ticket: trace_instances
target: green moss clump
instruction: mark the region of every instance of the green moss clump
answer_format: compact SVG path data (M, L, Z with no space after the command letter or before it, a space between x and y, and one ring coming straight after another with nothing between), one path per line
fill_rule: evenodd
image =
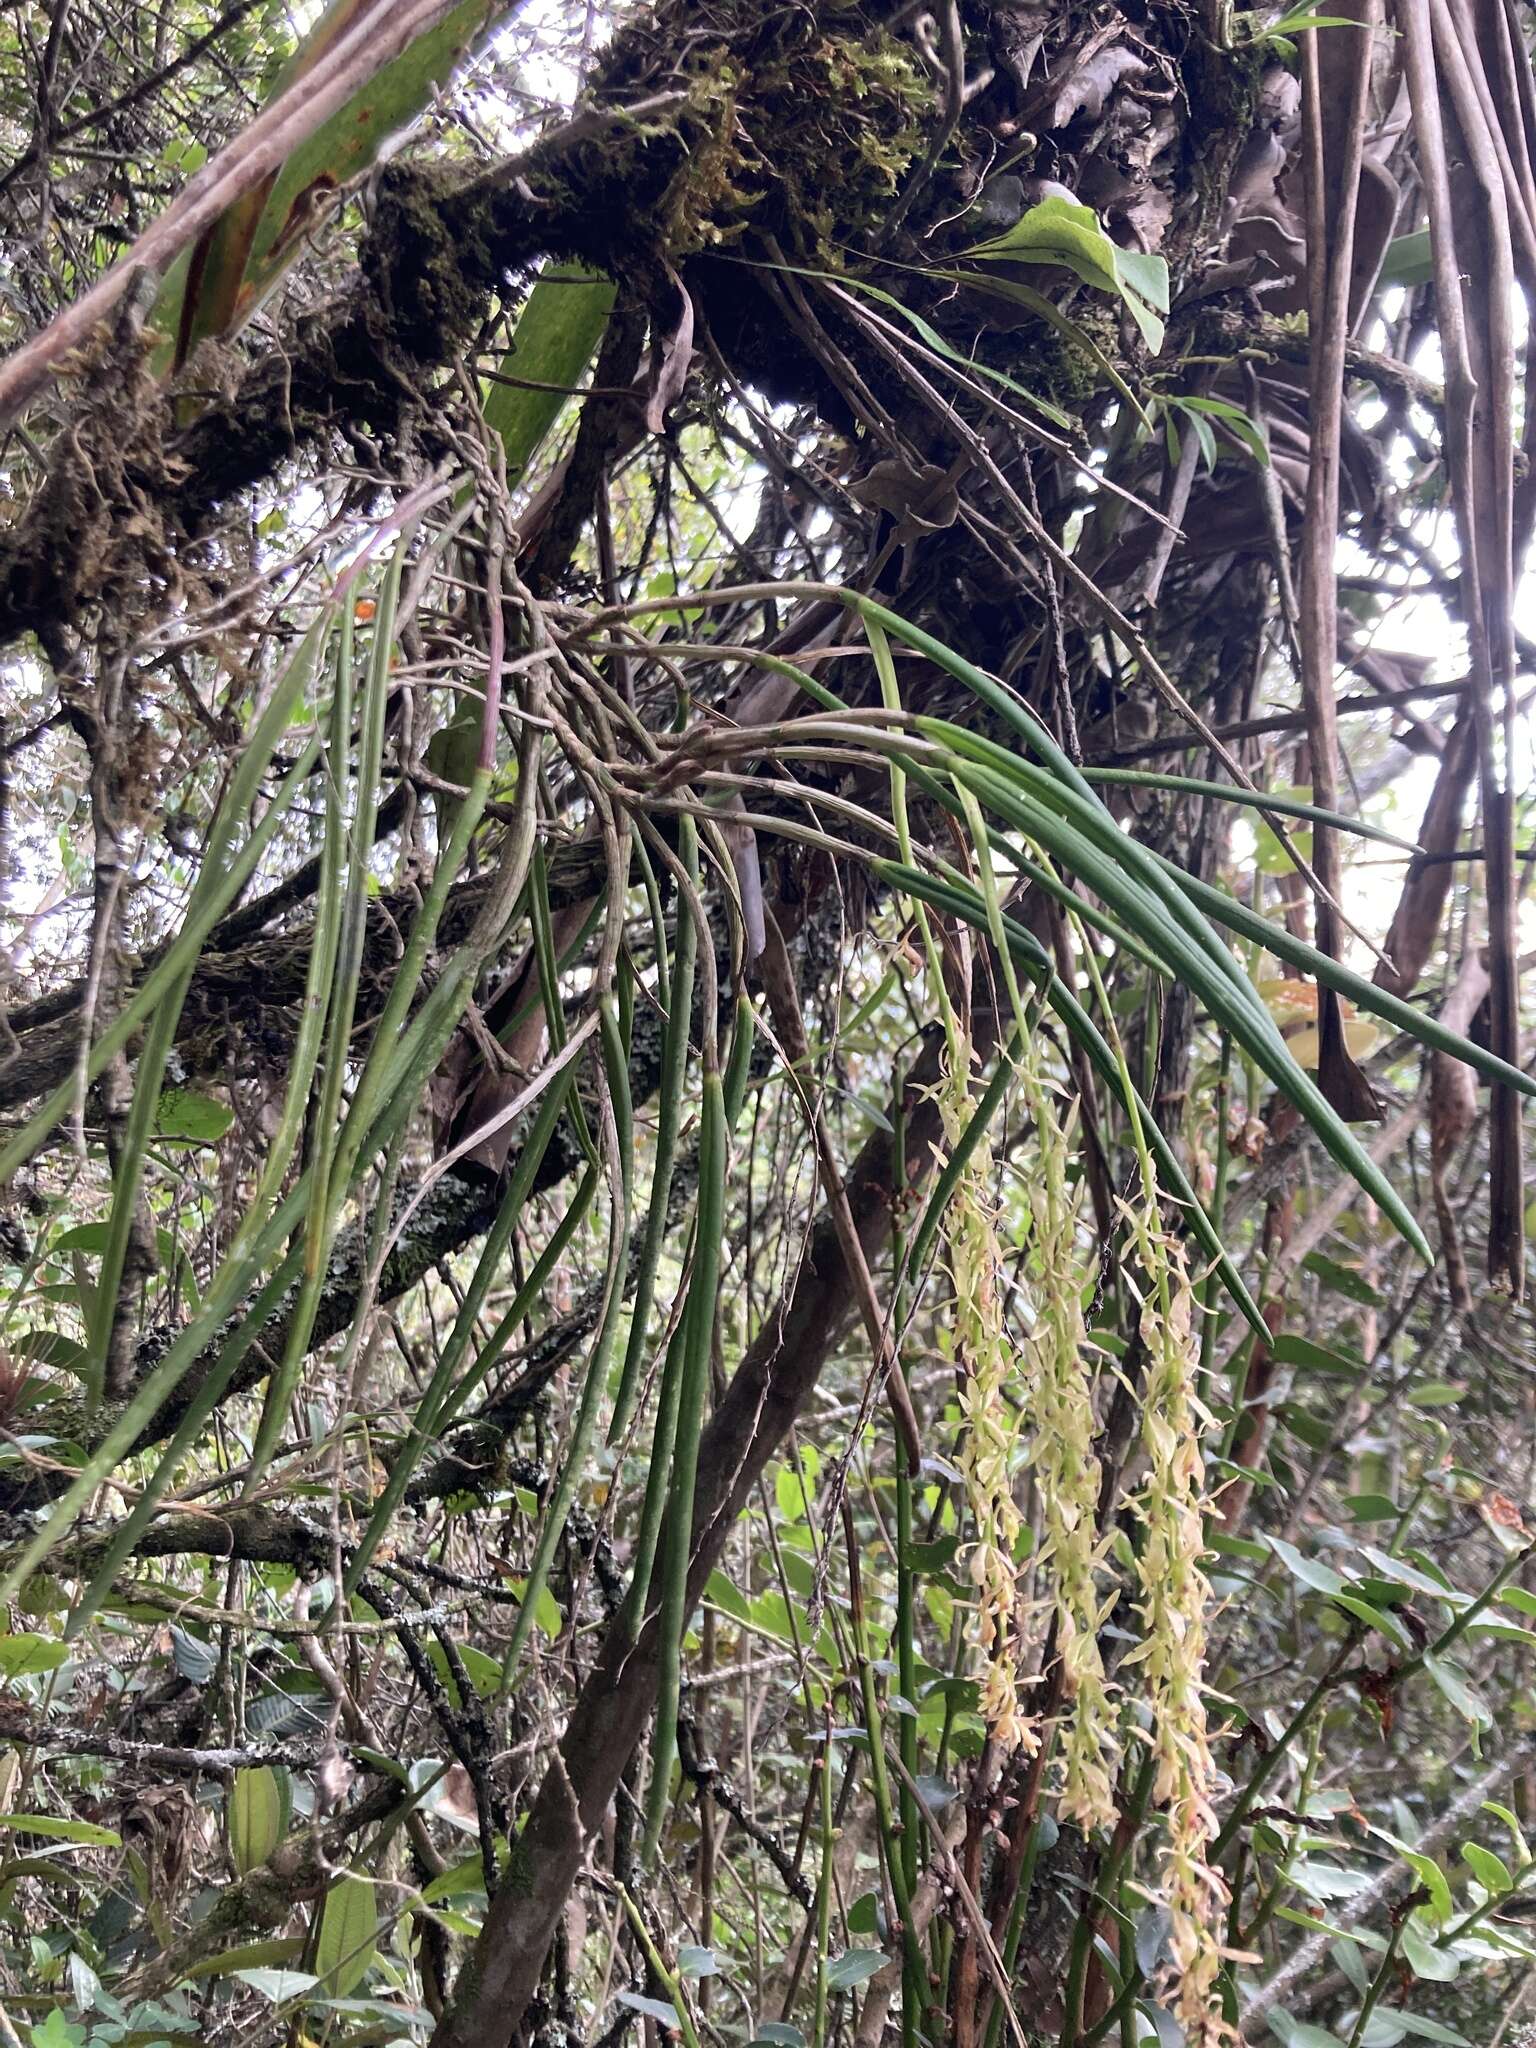
M451 215L443 202L453 194L458 177L453 166L389 164L380 177L373 230L365 241L361 256L396 347L421 362L442 361L457 340L471 333L484 311L486 293L496 274L495 255L489 245L478 245L476 224Z
M788 251L825 262L837 261L836 246L884 219L906 173L923 149L925 124L933 120L933 87L906 47L854 13L847 34L807 29L799 15L775 16L766 28L750 9L721 29L721 41L694 44L684 73L691 76L690 104L678 125L687 143L687 159L671 183L664 213L665 245L675 259L735 245L751 235L776 237Z
M1188 245L1206 238L1223 210L1230 187L1232 170L1253 128L1258 113L1264 74L1271 55L1259 43L1249 42L1228 50L1218 50L1197 39L1186 66L1185 85L1190 107L1183 140L1200 204L1191 211L1179 243ZM1182 247L1175 247L1169 254L1177 262Z

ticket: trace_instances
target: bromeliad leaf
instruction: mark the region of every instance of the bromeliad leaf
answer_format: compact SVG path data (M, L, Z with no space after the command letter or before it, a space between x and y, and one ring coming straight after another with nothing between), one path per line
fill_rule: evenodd
M155 310L154 323L168 339L156 362L159 369L179 369L202 339L231 335L248 320L303 247L306 232L326 198L374 161L385 142L417 118L435 90L463 59L480 31L502 10L489 0L463 0L438 25L421 35L303 143L284 164L227 211L169 271ZM304 78L365 11L366 0L334 0L280 73L272 95L274 99Z

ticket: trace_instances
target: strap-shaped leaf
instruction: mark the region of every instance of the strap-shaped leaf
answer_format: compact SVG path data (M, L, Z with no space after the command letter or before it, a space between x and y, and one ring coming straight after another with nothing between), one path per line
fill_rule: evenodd
M616 288L610 280L572 265L548 268L534 284L518 316L510 344L499 366L500 377L514 382L493 381L484 403L484 420L502 439L509 481L517 483L542 444L599 346L613 304Z
M1383 843L1416 854L1423 851L1416 844L1373 824L1300 800L1263 791L1247 790L1231 784L1172 774L1131 769L1088 766L1083 772L1090 783L1146 788L1214 798L1291 817Z
M477 37L501 9L487 0L461 0L461 4L381 70L278 168L236 203L168 272L154 320L171 344L162 351L162 366L179 368L201 340L232 334L247 321L296 256L317 203L375 160L385 142L417 118L435 91L465 57ZM281 70L273 90L273 100L301 81L366 12L372 0L335 0Z
M1134 1105L1166 1191L1183 1205L1196 1241L1216 1267L1233 1301L1255 1332L1267 1339L1269 1332L1258 1307L1147 1104L1136 1091ZM1010 951L1045 991L1046 999L1075 1043L1081 1047L1106 1085L1119 1096L1122 1092L1122 1072L1117 1056L1085 1008L1057 974L1054 964L1031 932L1005 915L1002 923ZM889 884L985 931L988 927L986 906L979 892L964 886L940 881L918 869L882 859L872 865Z
M1355 1004L1430 1048L1466 1063L1490 1081L1500 1082L1529 1097L1536 1098L1536 1079L1470 1039L1447 1028L1436 1019L1294 937L1286 928L1259 915L1212 885L1185 874L1182 885L1210 918L1239 936L1258 943L1277 958L1301 969Z
M960 681L1016 731L1049 772L1043 775L996 743L968 734L967 743L987 786L976 791L986 802L1001 801L1004 817L1055 850L1119 915L1140 940L1165 959L1299 1110L1332 1158L1365 1189L1427 1264L1432 1256L1420 1225L1386 1176L1295 1060L1261 1001L1181 886L1186 880L1120 831L1081 773L1017 696L938 639L866 597L848 598L850 606ZM1180 886L1165 886L1171 873Z

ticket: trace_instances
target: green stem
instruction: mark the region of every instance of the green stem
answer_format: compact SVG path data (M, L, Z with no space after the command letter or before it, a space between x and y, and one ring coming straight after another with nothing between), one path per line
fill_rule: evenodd
M700 1134L698 1203L693 1266L681 1329L680 1396L671 1467L668 1537L659 1623L660 1664L657 1712L653 1732L645 1849L648 1863L654 1856L667 1810L680 1693L682 1636L686 1627L698 1458L708 1392L718 1294L728 1162L728 1142L723 1084L719 1069L705 1066Z

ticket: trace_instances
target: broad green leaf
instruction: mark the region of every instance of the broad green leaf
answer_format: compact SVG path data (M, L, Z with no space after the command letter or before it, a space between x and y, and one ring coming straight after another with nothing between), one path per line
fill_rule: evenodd
M779 1468L775 1478L775 1495L778 1508L785 1521L793 1523L804 1521L810 1514L814 1503L816 1480L820 1459L813 1446L805 1446L800 1450L798 1465L787 1462Z
M1305 1269L1319 1279L1324 1286L1364 1306L1380 1308L1386 1305L1384 1296L1354 1268L1315 1252L1308 1255L1304 1262Z
M1391 1555L1372 1545L1360 1544L1359 1552L1380 1575L1455 1607L1468 1605L1468 1597L1400 1557Z
M422 1892L423 1903L431 1904L446 1899L485 1892L484 1865L481 1852L477 1849L457 1864L450 1867L430 1882Z
M1394 2014L1409 2035L1435 2043L1445 2044L1445 2048L1472 2048L1468 2038L1445 2024L1402 2008L1395 2008Z
M850 1932L881 1936L884 1931L884 1916L878 1892L871 1890L860 1895L846 1911L846 1926Z
M455 1646L465 1674L479 1696L488 1697L496 1692L500 1680L500 1665L486 1653L467 1643L460 1643ZM441 1644L434 1639L426 1645L427 1654L455 1708L462 1706L458 1687Z
M1452 1897L1445 1874L1436 1860L1415 1850L1385 1831L1381 1831L1383 1839L1393 1846L1418 1879L1420 1884L1429 1894L1430 1904L1428 1910L1439 1923L1449 1919L1453 1910Z
M1333 1442L1333 1426L1326 1418L1314 1414L1299 1403L1287 1403L1279 1411L1286 1427L1311 1449L1328 1450Z
M1154 355L1161 349L1169 300L1167 263L1161 256L1122 249L1110 240L1092 209L1059 196L1048 197L1029 209L1009 230L961 253L971 259L1053 265L1068 268L1084 282L1121 298Z
M245 1970L285 1964L301 1955L306 1945L304 1936L295 1935L274 1937L246 1944L211 1957L206 1957L190 1966L185 1973L189 1979L241 1973Z
M1466 1394L1465 1384L1437 1381L1432 1381L1411 1389L1406 1396L1409 1405L1419 1409L1431 1409L1457 1405Z
M1531 1855L1521 1823L1509 1807L1494 1801L1483 1801L1483 1808L1501 1821L1509 1831L1515 1846L1517 1866L1523 1869L1531 1860Z
M1291 1881L1313 1898L1321 1900L1349 1898L1362 1890L1369 1881L1369 1873L1301 1856L1296 1860L1289 1871Z
M377 1912L372 1881L350 1871L339 1878L326 1895L315 1946L315 1964L321 1992L328 1997L345 1997L363 1978L374 1958L377 1927Z
M184 1088L172 1088L161 1091L154 1127L158 1136L211 1145L224 1135L234 1121L233 1112L222 1104Z
M1432 1942L1411 1916L1401 1929L1400 1950L1416 1977L1424 1981L1453 1982L1460 1973L1460 1960L1453 1954Z
M826 1970L826 1980L829 1989L836 1992L846 1992L866 1982L882 1968L888 1960L883 1951L876 1949L852 1949L829 1961Z
M70 1651L63 1642L35 1634L0 1635L0 1675L7 1680L54 1670L66 1661Z
M616 2002L652 2020L665 2029L671 2037L680 2032L678 2015L672 2003L628 1990L620 1990L614 1994Z
M1390 1612L1359 1596L1348 1592L1340 1592L1334 1595L1335 1604L1356 1618L1385 1635L1402 1650L1411 1651L1413 1645L1406 1631L1392 1616Z
M275 2005L288 2003L304 1997L317 1988L318 1980L313 1974L302 1970L268 1967L234 1969L232 1974L258 1991Z
M490 381L483 405L485 423L501 437L509 482L519 482L596 353L612 308L616 289L610 280L574 266L556 266L543 272L531 289L517 319L509 347L498 366L499 377L523 382Z
M22 1333L15 1341L12 1352L16 1358L70 1373L84 1380L89 1377L89 1355L78 1341L60 1332L42 1329L34 1329ZM68 1289L67 1295L78 1300L74 1289Z
M1277 1363L1298 1366L1332 1376L1356 1380L1369 1371L1367 1362L1356 1355L1336 1350L1303 1337L1287 1332L1276 1338L1273 1348L1273 1357Z
M532 1610L532 1622L548 1640L553 1641L559 1639L563 1626L563 1616L557 1600L546 1584L540 1584L535 1591ZM511 1589L521 1598L526 1598L528 1586L526 1579L511 1582ZM475 1669L471 1669L471 1676L478 1690L482 1682ZM497 1680L500 1681L500 1670L497 1666Z
M480 698L464 697L457 701L451 713L431 735L426 748L426 765L442 781L467 789L478 764L484 705ZM448 791L434 791L439 846L448 844L463 798Z
M54 2007L43 2021L28 2028L34 2048L83 2048L88 2038L85 2029L68 2022L61 2007Z
M742 1624L750 1624L752 1619L751 1605L724 1573L718 1570L712 1572L704 1590L703 1598L706 1603Z
M1431 281L1433 274L1429 229L1424 228L1396 238L1388 246L1379 275L1379 283L1384 286L1417 286Z
M1424 1667L1446 1698L1463 1717L1479 1729L1494 1726L1494 1715L1475 1691L1460 1668L1448 1658L1425 1653Z
M1266 1533L1263 1539L1294 1578L1307 1587L1331 1595L1335 1595L1346 1590L1347 1582L1329 1567L1305 1556L1287 1541Z
M1513 1879L1508 1868L1497 1854L1474 1842L1462 1844L1461 1856L1486 1891L1493 1896L1501 1896L1513 1888Z
M228 1807L228 1833L232 1860L241 1875L266 1862L286 1832L289 1805L286 1774L267 1766L244 1769L235 1774Z
M1372 1522L1397 1518L1400 1511L1394 1501L1382 1494L1376 1492L1347 1495L1345 1504L1354 1520L1364 1522Z
M1467 1636L1500 1641L1520 1642L1529 1645L1536 1645L1536 1632L1513 1624L1479 1619L1470 1624L1467 1631Z

